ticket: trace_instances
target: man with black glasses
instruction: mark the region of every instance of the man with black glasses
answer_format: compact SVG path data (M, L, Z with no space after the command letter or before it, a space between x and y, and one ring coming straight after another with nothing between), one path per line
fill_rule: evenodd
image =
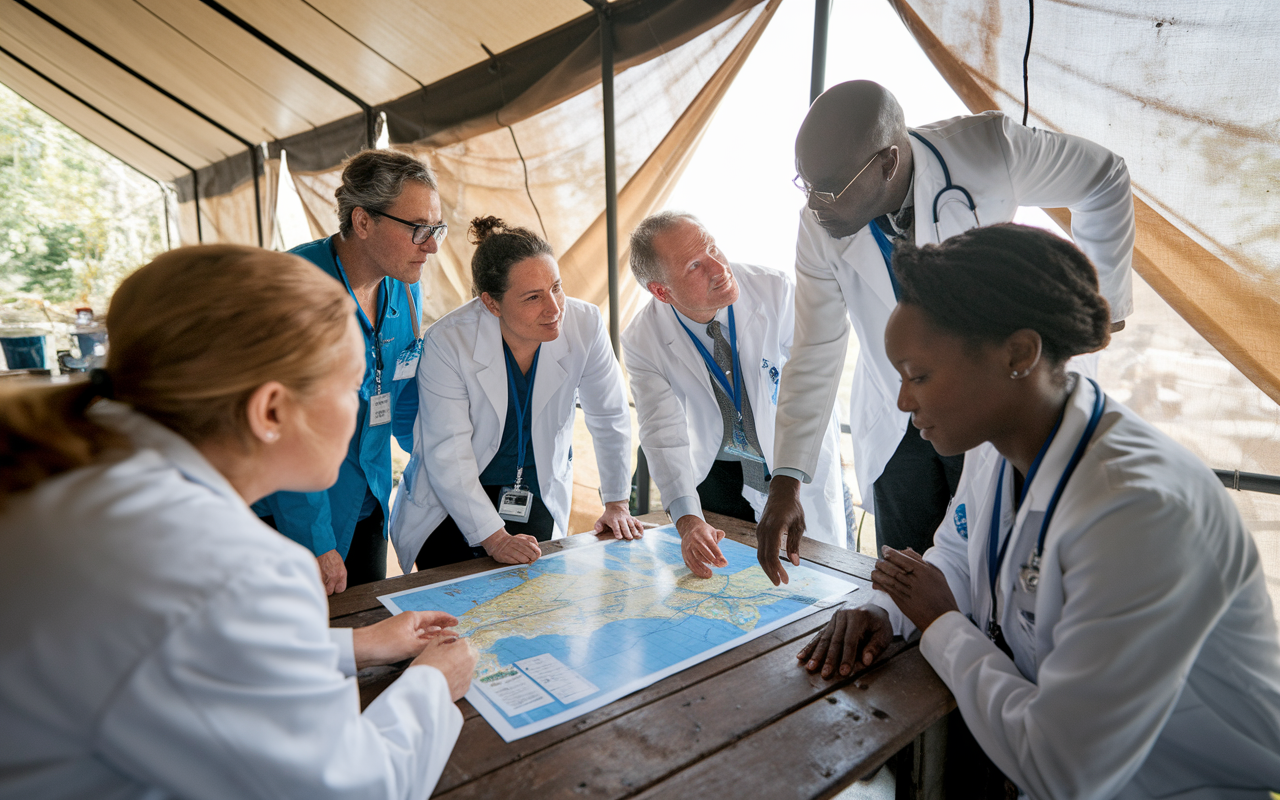
M327 491L307 493L278 492L254 504L256 512L285 535L309 548L316 556L328 594L386 577L386 524L391 486L390 438L394 435L406 452L412 449L412 427L418 408L416 369L422 346L419 281L426 261L446 234L435 178L428 166L407 155L389 150L367 150L348 160L344 167L341 186L336 191L340 233L294 248L292 252L310 261L343 284L357 304L356 317L365 338L366 370L359 390L360 404L356 430L335 484Z
M805 523L798 490L814 473L820 442L837 393L850 328L856 329L860 350L850 399L855 468L864 506L875 515L877 544L925 552L958 483L962 459L940 457L897 405L900 378L885 354L884 330L899 293L890 263L895 240L933 244L971 228L1012 220L1019 206L1066 207L1072 211L1072 237L1094 264L1116 328L1132 310L1131 264L1135 225L1129 177L1123 159L1103 147L1078 137L1025 127L997 112L958 117L908 130L898 101L883 87L869 81L852 81L832 87L813 102L796 140L797 183L809 199L801 214L797 244L795 333L791 359L781 377L773 476L757 532L761 566L775 583L787 579L777 551L786 533L788 554L795 564Z

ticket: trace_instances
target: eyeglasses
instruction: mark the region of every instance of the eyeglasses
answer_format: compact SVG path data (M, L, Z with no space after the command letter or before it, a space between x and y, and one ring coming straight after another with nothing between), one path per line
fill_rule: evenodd
M366 209L371 214L384 217L412 228L412 242L416 245L424 244L428 238L434 238L437 244L443 241L449 229L446 223L442 223L435 225L414 223L376 210Z
M837 201L867 168L880 156L882 152L876 152L871 158L846 185L839 193L816 191L798 174L793 180L794 184L809 197L814 197L824 204L831 204Z

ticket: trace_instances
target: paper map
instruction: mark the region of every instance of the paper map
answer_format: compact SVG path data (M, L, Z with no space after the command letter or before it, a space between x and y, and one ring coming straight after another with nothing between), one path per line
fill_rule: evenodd
M510 567L379 597L392 614L407 610L442 610L459 618L458 632L469 638L481 654L467 699L508 743L573 719L822 608L857 588L848 577L803 560L800 567L785 564L791 582L775 588L758 566L755 549L726 538L719 544L728 564L709 579L696 578L685 568L674 526L647 530L643 539L609 541L552 553L529 565Z

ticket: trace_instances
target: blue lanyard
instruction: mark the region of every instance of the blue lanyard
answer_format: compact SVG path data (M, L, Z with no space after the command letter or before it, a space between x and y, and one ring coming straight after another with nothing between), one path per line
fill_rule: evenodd
M1095 392L1094 406L1088 423L1057 485L1046 510L1039 533L1035 555L1037 559L1042 554L1048 527L1067 483L1082 459L1085 450L1097 428L1104 410L1105 397L1095 380L1088 379ZM993 617L995 612L996 585L999 572L1013 536L1012 529L1002 545L998 544L1000 529L1003 477L1006 470L1007 461L1002 459L991 519L988 543L988 567L992 601ZM1043 457L1054 439L1062 421L1061 416L1034 460L1024 483L1024 493L1029 489Z
M728 308L729 339L733 368L733 380L731 385L728 378L702 343L683 321L673 306L673 313L681 326L686 332L705 362L710 373L732 400L740 421L741 419L741 382L740 377L741 369L736 348L736 327L733 307L731 304Z
M517 426L517 465L515 485L518 489L522 484L522 476L526 450L524 431L524 421L529 414L540 349L540 344L535 353L527 379L526 394L521 399L514 380L514 371L518 371L519 367L505 341L504 349L509 387L515 405L514 407Z
M893 245L873 218L868 225L877 244L882 254L889 276L896 301L900 298L900 286L893 269L891 261Z
M387 309L389 305L389 293L387 287L387 277L383 279L380 285L379 300L380 309L376 325L370 322L349 284L343 267L331 240L330 249L340 276L349 294L356 303L358 316L364 326L372 330L373 334L373 345L375 365L375 394L381 394L381 375L384 367L381 348L380 331L387 314Z

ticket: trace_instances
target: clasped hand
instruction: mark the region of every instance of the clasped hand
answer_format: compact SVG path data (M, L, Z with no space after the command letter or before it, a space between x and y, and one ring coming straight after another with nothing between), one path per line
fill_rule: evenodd
M885 546L872 574L872 587L888 594L903 614L923 633L937 618L950 611L958 610L958 606L942 571L926 561L910 547L901 551Z
M357 669L373 666L392 664L412 658L411 666L430 666L439 670L446 679L452 699L456 702L466 693L479 656L473 645L451 628L459 623L456 617L441 611L407 611L379 622L353 630L353 646Z

